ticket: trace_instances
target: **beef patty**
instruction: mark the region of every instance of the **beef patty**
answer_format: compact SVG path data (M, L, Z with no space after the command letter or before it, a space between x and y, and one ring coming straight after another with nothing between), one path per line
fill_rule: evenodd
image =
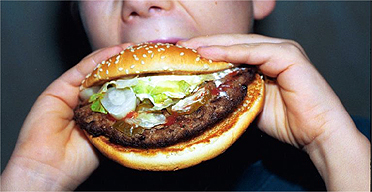
M204 83L205 88L212 90L211 97L206 103L190 114L179 115L174 117L171 124L159 125L150 129L143 129L131 135L129 135L115 128L114 124L119 122L105 114L94 112L90 109L91 104L82 104L76 109L74 119L80 127L95 137L103 135L109 138L110 142L126 146L141 148L152 148L165 147L191 138L200 134L205 130L211 127L221 119L225 118L230 113L242 102L247 93L247 87L253 80L257 69L248 67L250 68L242 68L228 75L222 80L222 84L218 87L212 81Z

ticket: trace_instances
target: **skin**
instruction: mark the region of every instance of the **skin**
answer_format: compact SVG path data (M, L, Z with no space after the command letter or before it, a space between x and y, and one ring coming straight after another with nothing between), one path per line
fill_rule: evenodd
M328 190L362 190L369 191L370 143L357 129L351 118L331 88L311 63L305 52L299 44L290 40L267 37L249 33L254 19L261 19L268 15L274 7L274 1L233 2L191 1L154 1L148 2L138 1L112 2L85 1L78 4L83 22L92 46L96 51L85 58L55 81L40 95L24 123L14 152L2 176L2 190L73 190L90 175L99 163L95 151L72 120L74 107L78 104L79 85L86 75L91 72L96 64L114 54L118 53L128 45L123 43L136 43L144 41L171 42L196 49L205 58L257 66L262 72L273 80L268 81L265 104L262 112L258 118L258 125L261 130L283 142L288 143L307 152L325 181Z

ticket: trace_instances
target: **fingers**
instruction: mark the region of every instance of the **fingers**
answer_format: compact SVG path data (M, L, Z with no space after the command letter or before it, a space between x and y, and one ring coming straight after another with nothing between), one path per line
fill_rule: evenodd
M253 65L257 65L264 74L271 77L276 78L282 73L290 68L294 66L300 67L311 67L310 65L306 66L301 66L310 62L307 59L297 47L293 45L286 43L261 43L259 44L242 44L227 46L218 46L204 47L198 48L198 53L205 57L209 59L220 61L221 60L233 63L246 64Z
M307 58L297 46L287 42L280 43L264 43L242 44L227 46L218 46L202 47L198 48L198 53L209 59L216 60L222 60L233 63L257 65L261 72L269 77L276 78L281 90L289 94L295 92L299 94L312 93L320 91L328 87L324 79L317 71Z
M265 43L280 43L286 40L283 39L273 38L255 34L223 34L219 34L221 35L203 36L194 38L187 40L183 40L178 42L179 45L187 47L196 49L199 47L217 45L225 45L225 46L237 44L244 44Z
M307 58L308 58L304 50L297 42L285 39L275 38L260 35L256 34L221 34L219 35L203 36L194 38L187 40L183 40L178 42L179 45L190 48L197 49L200 47L206 47L215 45L226 46L241 44L263 44L267 43L272 44L289 44L295 47Z

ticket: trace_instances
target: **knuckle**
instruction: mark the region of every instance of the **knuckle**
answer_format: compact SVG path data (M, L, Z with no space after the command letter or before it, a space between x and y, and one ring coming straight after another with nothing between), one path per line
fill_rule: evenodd
M280 45L289 51L289 52L301 54L302 56L302 48L299 43L296 43L298 42L291 40L289 40L287 41L281 44L283 45Z

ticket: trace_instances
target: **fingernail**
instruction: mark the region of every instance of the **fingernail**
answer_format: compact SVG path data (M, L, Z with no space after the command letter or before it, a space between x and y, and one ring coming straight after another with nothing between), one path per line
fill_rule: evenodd
M183 39L181 40L180 40L175 44L183 46L187 44L188 39Z

